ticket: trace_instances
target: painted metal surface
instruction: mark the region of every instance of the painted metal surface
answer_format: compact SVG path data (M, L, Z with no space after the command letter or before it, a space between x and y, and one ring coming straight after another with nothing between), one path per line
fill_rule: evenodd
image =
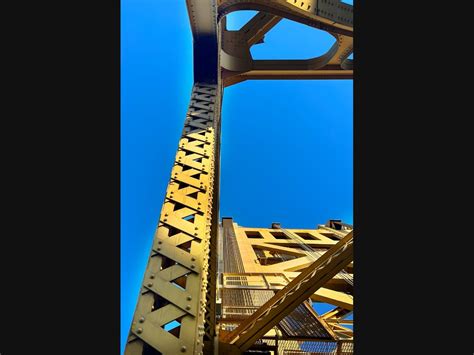
M315 229L282 229L279 224L274 224L273 228L252 228L239 226L229 218L223 220L224 232L222 237L227 244L230 253L239 256L226 262L227 266L221 276L222 282L219 291L222 295L222 314L220 318L220 353L240 353L251 348L263 339L285 339L313 341L326 341L328 337L309 324L317 323L324 327L336 343L352 340L352 330L344 326L347 322L344 318L353 311L352 238L352 227L344 223L344 229L335 229L332 221ZM314 314L305 318L297 317L286 321L287 316L299 306L304 305L311 309L311 301L328 303L335 306L335 310L322 315ZM322 264L340 254L344 249L343 263L334 262L332 271L319 268ZM258 317L263 314L268 314L265 321ZM238 268L232 266L237 263L243 266ZM255 302L265 296L264 302ZM300 329L306 329L303 334Z
M352 353L352 331L344 317L352 311L352 248L347 241L352 239L352 227L332 221L313 230L287 230L276 224L273 229L240 227L229 218L218 221L219 202L220 120L222 95L224 87L252 79L352 79L352 61L347 58L352 52L352 7L335 0L186 0L194 44L194 83L190 103L144 277L125 351L125 355L240 353L247 349L303 352L305 346L321 353ZM249 47L263 42L265 36L283 17L327 31L338 40L323 56L307 60L253 60ZM258 14L239 31L227 31L225 24L226 14L243 9L258 10ZM338 307L322 315L315 314L311 301L328 302Z
M206 301L209 267L209 253L211 242L211 225L213 209L213 190L215 166L215 143L220 111L220 100L217 94L218 86L206 84L194 84L190 104L167 191L141 291L132 324L125 354L143 354L150 347L163 354L189 353L194 354L202 351L205 325ZM174 322L177 326L169 332L166 325Z

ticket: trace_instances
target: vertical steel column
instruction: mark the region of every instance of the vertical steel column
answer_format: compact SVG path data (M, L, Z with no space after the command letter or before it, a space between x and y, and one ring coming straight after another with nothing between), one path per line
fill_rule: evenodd
M211 233L209 245L209 268L207 276L206 303L206 308L204 330L204 354L215 354L215 343L217 342L216 323L216 306L218 263L218 253L219 211L220 171L220 153L221 131L221 121L220 112L222 101L222 86L217 84L216 88L217 92L215 105L219 110L219 114L215 114L215 128L214 151L213 172L212 195L213 199L212 203L211 224Z
M209 274L210 270L209 263L214 264L213 260L209 260L210 251L215 249L211 236L216 233L212 225L217 216L212 216L216 213L215 174L219 160L220 90L216 85L194 83L191 100L175 161L149 259L125 351L126 355L158 354L173 355L180 353L202 354L205 319L216 315L205 315L210 310L215 313L207 299L212 296Z

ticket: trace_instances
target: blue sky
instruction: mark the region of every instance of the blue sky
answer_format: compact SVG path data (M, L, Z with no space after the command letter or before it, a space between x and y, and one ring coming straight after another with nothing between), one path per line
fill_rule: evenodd
M220 216L232 216L239 225L254 227L265 227L276 221L288 228L313 228L331 218L339 218L352 224L352 121L353 93L351 80L327 81L279 81L247 81L225 89L222 113L221 189ZM189 101L192 84L192 38L184 0L166 2L166 11L162 11L165 2L154 0L122 0L121 5L121 290L121 347L123 351L143 275ZM285 59L314 57L323 53L335 41L329 34L284 19L266 36L264 44L259 44L252 49L253 58ZM239 28L251 16L250 11L230 15L228 22L230 28Z

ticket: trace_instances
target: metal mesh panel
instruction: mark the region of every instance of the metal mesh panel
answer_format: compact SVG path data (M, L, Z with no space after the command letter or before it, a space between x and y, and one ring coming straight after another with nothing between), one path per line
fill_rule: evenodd
M331 339L330 335L327 331L309 309L303 304L301 304L291 313L280 322L279 325L284 332L289 336L318 338L325 339Z
M223 319L229 318L238 320L242 320L248 317L252 314L262 305L274 295L274 292L269 290L258 290L236 289L228 289L224 288L222 291Z
M353 355L353 341L303 341L287 340L261 339L255 344L260 347L264 345L271 347L278 346L278 355L297 355L301 354L322 355L336 354L339 355Z
M223 320L244 320L254 313L258 308L270 299L274 295L274 291L265 290L229 289L222 289L223 311ZM279 324L281 328L287 336L308 337L324 339L331 339L330 335L306 305L303 304L298 306L295 310L282 320Z

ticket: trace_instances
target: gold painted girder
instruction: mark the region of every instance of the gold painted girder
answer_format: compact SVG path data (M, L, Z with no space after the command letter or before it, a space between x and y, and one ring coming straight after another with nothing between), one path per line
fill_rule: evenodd
M190 104L167 190L144 279L125 352L126 355L142 354L145 346L151 347L165 355L172 355L183 352L196 353L202 352L206 306L206 290L209 265L209 249L211 234L211 221L213 210L213 186L216 155L216 127L220 112L220 102L216 85L197 83L193 87ZM167 330L166 325L173 322L179 326L172 330Z

